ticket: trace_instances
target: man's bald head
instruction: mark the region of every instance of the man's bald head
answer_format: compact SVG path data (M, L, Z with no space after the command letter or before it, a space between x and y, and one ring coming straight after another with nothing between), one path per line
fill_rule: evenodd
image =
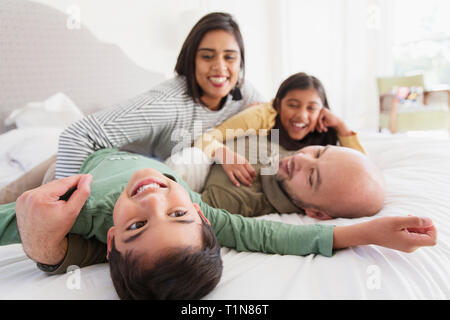
M333 146L309 146L290 156L282 159L277 174L278 179L295 204L304 209L309 216L320 219L326 219L342 217L347 218L353 218L373 215L380 211L383 205L385 196L385 182L381 170L362 153L349 148Z

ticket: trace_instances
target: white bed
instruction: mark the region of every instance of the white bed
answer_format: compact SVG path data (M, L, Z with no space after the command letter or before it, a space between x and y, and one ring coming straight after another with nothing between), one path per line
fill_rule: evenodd
M411 254L373 246L357 247L339 251L331 258L315 255L300 257L238 252L222 247L224 270L219 286L204 299L450 299L450 143L448 136L440 138L380 135L360 135L362 142L369 155L382 169L386 178L388 189L385 207L377 216L414 214L432 218L438 230L437 246L422 248ZM60 23L66 21L63 14L42 5L22 0L5 0L0 3L0 20L12 30L19 30L20 34L0 33L0 43L8 44L13 52L7 51L9 62L0 61L0 134L0 147L1 183L5 184L55 152L59 127L37 127L12 130L3 126L3 120L12 110L23 107L27 102L42 101L57 92L65 92L85 114L139 93L162 78L154 74L141 70L127 60L117 49L100 43L83 27L83 34L74 39L72 35L60 29ZM22 251L21 244L0 247L0 299L117 299L106 263L75 270L64 275L49 276L38 270ZM44 48L52 48L52 43L61 49L54 51L62 54L76 47L77 61L52 65L44 64L38 59L47 53L29 47L29 36L45 42ZM295 224L316 223L313 219L300 215L272 215L260 217ZM355 223L366 219L339 219L323 222L339 225ZM88 74L92 69L96 75L73 73L78 62ZM115 77L108 71L102 61L114 62ZM35 67L24 68L14 62L31 61ZM34 150L34 156L30 158L27 150ZM45 30L45 35L39 33L37 26ZM107 54L114 59L104 59ZM54 61L65 61L60 57Z

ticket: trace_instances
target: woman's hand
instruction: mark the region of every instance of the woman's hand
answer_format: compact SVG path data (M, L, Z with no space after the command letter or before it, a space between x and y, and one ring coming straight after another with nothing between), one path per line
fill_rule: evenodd
M246 158L240 155L225 147L221 147L215 151L214 158L216 162L221 164L225 172L233 184L238 187L240 186L240 182L250 187L256 175L256 173L254 169L248 162Z
M435 246L437 239L437 232L431 219L412 216L406 217L383 217L374 219L370 221L349 226L335 227L334 234L333 248L337 249L360 245L373 244L406 252L412 252L423 246Z
M315 130L321 133L328 131L328 128L332 128L336 130L339 136L348 136L352 134L352 133L341 119L332 113L329 109L324 107L322 108L318 117L318 118Z

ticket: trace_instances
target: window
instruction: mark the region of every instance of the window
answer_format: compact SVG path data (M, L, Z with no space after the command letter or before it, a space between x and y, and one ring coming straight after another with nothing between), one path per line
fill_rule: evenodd
M426 85L430 89L444 85L450 85L450 21L449 17L450 7L450 1L446 0L394 0L394 31L393 38L394 42L393 47L394 71L396 76L402 76L414 73L422 73L425 75Z

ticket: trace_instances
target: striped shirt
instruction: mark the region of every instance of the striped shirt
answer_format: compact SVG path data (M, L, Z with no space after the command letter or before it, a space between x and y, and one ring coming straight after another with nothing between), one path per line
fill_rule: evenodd
M97 150L112 147L121 148L125 150L159 158L163 160L185 147L189 147L204 131L215 127L230 117L246 108L252 103L265 101L263 97L246 81L241 89L242 99L237 101L233 100L230 94L226 97L226 102L220 110L213 111L196 102L187 94L186 81L184 77L177 76L136 97L125 102L87 116L66 128L60 136L59 141L55 173L56 179L77 174L84 160L91 154Z

